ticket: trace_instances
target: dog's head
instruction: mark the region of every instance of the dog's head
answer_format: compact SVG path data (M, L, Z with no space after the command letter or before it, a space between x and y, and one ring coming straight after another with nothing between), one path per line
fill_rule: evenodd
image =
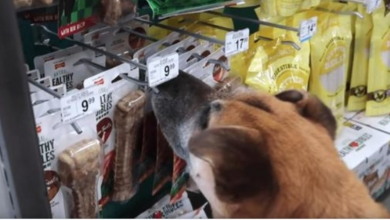
M233 206L252 199L265 198L273 198L284 184L299 185L300 178L304 178L312 172L317 172L314 164L313 170L304 166L313 160L320 160L329 156L334 158L338 157L332 143L335 136L336 122L329 109L316 98L304 92L296 91L286 91L275 96L244 89L240 89L229 95L220 96L216 91L194 77L181 73L179 77L159 87L160 93L153 95L152 100L154 110L157 118L168 141L178 155L187 161L191 168L191 175L199 188L209 201L216 215L233 212ZM322 157L307 159L318 154Z

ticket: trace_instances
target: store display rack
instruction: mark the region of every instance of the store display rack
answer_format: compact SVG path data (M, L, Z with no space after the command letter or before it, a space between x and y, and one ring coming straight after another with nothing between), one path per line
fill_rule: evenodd
M30 100L28 82L60 99L59 95L27 77L25 70L19 30L12 0L1 0L0 5L0 40L1 44L0 53L0 154L3 165L3 170L9 196L8 200L12 205L14 217L20 218L51 218L50 206L47 197L47 191L42 166L32 108ZM291 27L229 14L224 12L208 11L209 14L231 18L241 22L259 26L263 25L299 33L299 27ZM220 40L166 25L136 17L134 21L154 26L224 46L225 42ZM79 41L68 38L63 39L84 48L95 51L109 57L129 64L147 72L147 66L118 55L94 47ZM32 24L31 28L35 29L45 35L57 36L57 34L41 24ZM118 27L118 31L122 30L150 41L158 41L152 37L141 34L125 27ZM129 77L124 74L119 74L122 78L143 87L147 87L147 82ZM234 30L205 22L199 20L200 24L227 31L234 31ZM106 68L88 60L79 60L100 70L106 70ZM287 41L282 43L290 45L299 51L299 46L293 42ZM217 63L226 69L230 68L217 60L208 60L212 63ZM359 17L360 13L347 11L342 13ZM44 41L35 44L56 48ZM76 122L73 127L78 133L82 132ZM158 92L157 88L152 88L154 92ZM1 217L13 217L13 216L0 216ZM59 2L55 0L54 5Z

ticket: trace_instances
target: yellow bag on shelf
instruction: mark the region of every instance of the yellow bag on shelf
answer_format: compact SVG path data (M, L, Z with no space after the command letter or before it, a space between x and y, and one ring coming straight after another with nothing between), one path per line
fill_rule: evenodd
M368 65L370 49L370 44L373 25L372 21L372 17L370 14L366 13L366 9L363 5L359 5L358 10L364 17L363 19L356 19L355 26L354 52L353 63L351 78L350 83L350 90L348 96L348 102L347 107L348 111L357 111L365 109L367 97L367 85Z
M298 12L304 10L310 9L310 8L318 6L320 4L320 0L260 0L261 10L262 14L266 17L275 17L281 16L285 17L294 15Z
M378 9L373 12L373 28L371 40L371 46L369 62L367 95L366 112L366 116L373 116L387 114L390 112L390 12L390 4L384 5L385 1L381 1Z
M349 49L351 45L352 38L351 23L351 17L347 15L340 15L328 12L321 12L312 10L307 12L307 16L310 17L317 16L318 20L317 31L310 41L311 55L311 65L312 69L310 81L309 91L321 99L332 111L338 123L338 132L342 128L345 100L346 80L349 62ZM343 10L341 7L334 10Z

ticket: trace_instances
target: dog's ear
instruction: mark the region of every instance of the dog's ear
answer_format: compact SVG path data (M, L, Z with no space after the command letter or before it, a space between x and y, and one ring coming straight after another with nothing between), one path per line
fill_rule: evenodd
M263 193L274 193L277 188L277 186L267 148L262 140L260 133L253 129L234 126L235 127L226 127L207 129L196 135L191 138L189 144L189 149L191 154L209 164L213 173L215 184L215 192L219 200L228 203L237 203L244 200Z
M316 123L318 123L325 127L332 139L335 139L337 125L336 121L330 109L322 102L316 97L308 93L303 91L293 90L288 90L275 95L279 100L289 102L295 104L298 110L302 116Z

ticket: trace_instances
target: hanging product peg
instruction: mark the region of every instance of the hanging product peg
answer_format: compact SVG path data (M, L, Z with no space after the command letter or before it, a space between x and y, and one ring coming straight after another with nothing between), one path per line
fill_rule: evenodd
M178 23L182 23L185 22L190 23L191 21L191 23L195 22L203 25L211 27L222 30L227 31L233 31L234 29L229 28L213 24L212 24L202 21L195 20L195 19L184 18Z
M208 11L204 13L207 13L223 17L226 17L247 22L256 24L261 25L272 27L289 31L298 32L299 32L299 28L292 27L278 24L254 19L247 18L229 14L227 14L219 12L212 11Z
M138 68L143 70L147 70L147 67L144 65L139 63L111 53L104 50L99 49L87 44L66 37L64 39L69 41L76 45L102 54L106 56L123 62L128 63ZM45 26L40 24L31 24L32 27L35 27L40 28L47 33L58 37L58 35L54 32L50 30Z
M32 79L28 78L28 82L32 84L37 87L43 91L47 92L49 94L58 99L61 99L61 96L52 90L44 86ZM76 122L74 122L70 124L76 132L77 134L81 134L83 132L82 130ZM48 113L55 113L52 111ZM55 112L59 111L57 110L57 108Z
M183 29L173 27L155 22L139 18L135 18L134 20L139 22L151 25L165 29L172 31L177 32L181 34L190 36L207 41L209 41L209 42L221 45L223 45L226 43L223 41L221 41L217 39L205 36L188 31L187 31Z
M292 41L281 41L281 44L287 45L291 45L294 49L299 50L302 48L299 45ZM258 36L255 40L255 42L262 40L265 41L273 41L274 39L266 37L260 36Z

